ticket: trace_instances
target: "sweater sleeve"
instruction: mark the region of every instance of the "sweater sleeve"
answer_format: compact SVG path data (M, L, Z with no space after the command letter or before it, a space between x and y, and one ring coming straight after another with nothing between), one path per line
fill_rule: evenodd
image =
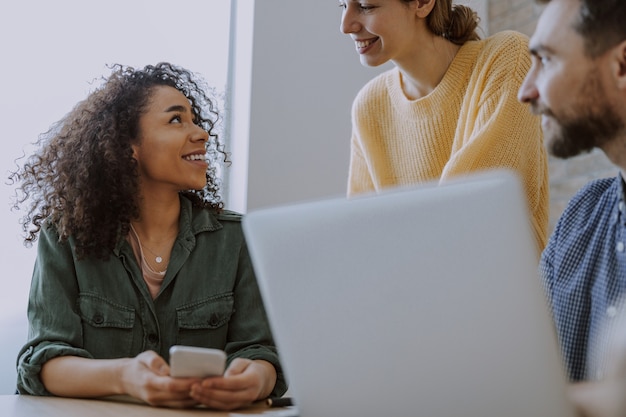
M526 193L534 234L540 252L547 242L549 207L549 193L547 160L539 117L532 114L525 104L520 103L517 99L517 93L530 66L526 44L520 36L510 37L510 44L500 48L502 55L485 64L485 77L475 76L469 91L480 91L478 100L463 107L459 118L458 135L453 146L451 156L444 169L441 179L442 183L452 177L473 171L486 170L493 168L507 168L516 172L522 181Z

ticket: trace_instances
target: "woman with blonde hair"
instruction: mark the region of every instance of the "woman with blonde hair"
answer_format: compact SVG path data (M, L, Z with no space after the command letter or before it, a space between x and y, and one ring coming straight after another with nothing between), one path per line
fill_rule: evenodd
M351 155L347 195L378 191L389 187L437 181L442 182L471 172L496 168L507 168L515 171L523 182L538 250L542 250L547 240L549 195L547 161L539 117L531 114L515 97L530 66L527 36L516 32L505 31L481 40L477 32L478 22L477 13L464 5L452 5L450 0L345 0L340 2L342 11L341 30L353 39L362 64L368 66L378 66L390 61L396 66L377 76L363 87L353 103L352 122Z

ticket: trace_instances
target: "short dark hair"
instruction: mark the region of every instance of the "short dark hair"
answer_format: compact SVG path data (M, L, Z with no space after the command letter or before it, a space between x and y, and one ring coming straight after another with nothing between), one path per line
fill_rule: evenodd
M580 4L578 18L572 27L583 37L585 44L585 51L587 55L593 58L598 57L611 48L626 39L626 0L579 0ZM548 4L551 0L537 0L538 4Z

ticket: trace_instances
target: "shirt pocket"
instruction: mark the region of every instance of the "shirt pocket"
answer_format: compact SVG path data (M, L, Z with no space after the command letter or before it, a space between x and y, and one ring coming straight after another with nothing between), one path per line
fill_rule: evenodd
M201 301L183 306L176 309L178 330L177 340L177 344L193 346L208 347L224 349L227 341L228 328L228 324L233 313L234 300L233 293L225 293L219 295L213 296Z
M112 302L99 295L83 293L79 295L78 306L82 322L84 348L97 359L119 358L132 356L135 318L135 309Z

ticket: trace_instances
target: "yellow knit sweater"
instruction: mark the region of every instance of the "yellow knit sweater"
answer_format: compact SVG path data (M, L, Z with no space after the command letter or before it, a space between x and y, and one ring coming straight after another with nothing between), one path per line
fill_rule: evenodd
M461 47L439 85L428 96L415 100L408 100L402 91L400 70L394 68L376 77L363 87L353 103L352 120L351 158L348 185L348 195L381 190L388 187L438 181L443 182L452 177L492 168L510 168L517 172L523 181L529 204L534 232L540 251L544 248L547 238L549 194L547 161L539 117L532 115L527 106L517 101L517 92L530 66L527 38L519 33L506 30L481 41L470 41Z

